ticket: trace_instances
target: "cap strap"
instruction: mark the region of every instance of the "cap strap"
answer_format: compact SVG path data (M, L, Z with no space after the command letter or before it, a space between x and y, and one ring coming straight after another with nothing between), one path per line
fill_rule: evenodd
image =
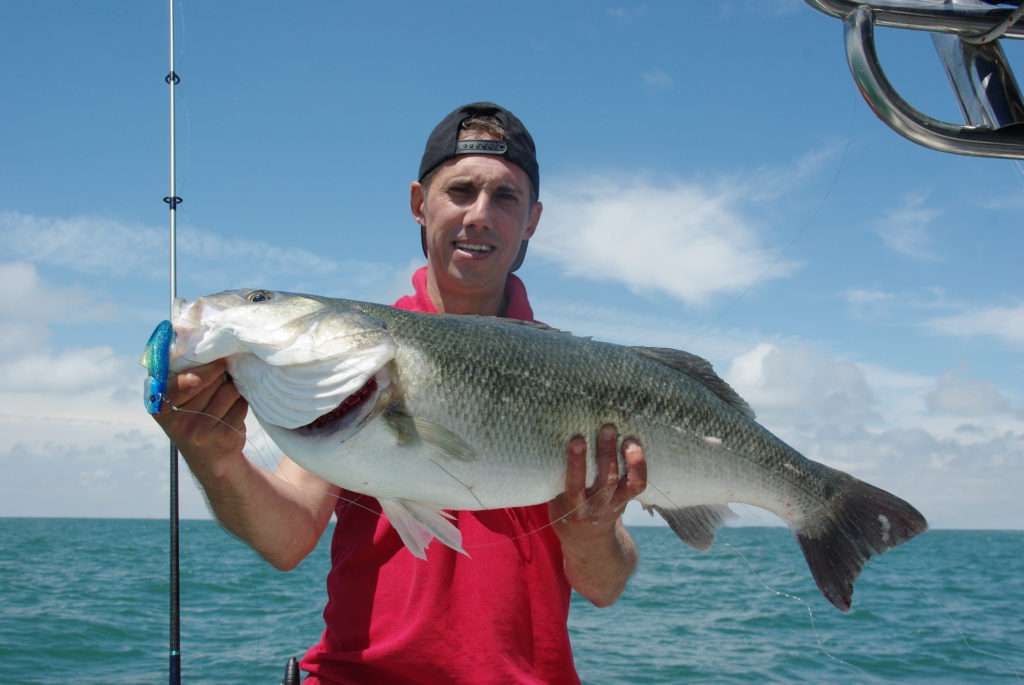
M459 140L456 144L456 149L455 154L485 154L504 155L508 150L508 146L506 142L493 140Z

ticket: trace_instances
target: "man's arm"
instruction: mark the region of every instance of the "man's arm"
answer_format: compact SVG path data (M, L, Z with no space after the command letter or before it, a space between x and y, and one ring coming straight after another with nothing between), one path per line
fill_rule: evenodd
M227 376L225 361L219 360L172 377L168 381L167 400L155 419L175 443L202 487L212 510L223 526L248 544L279 570L290 570L312 551L330 520L336 488L285 457L274 475L254 465L241 453L245 442L244 421L248 406Z
M567 449L566 491L549 504L549 512L562 546L566 575L573 588L597 606L604 607L613 604L622 593L638 559L636 547L621 520L621 515L629 500L640 494L646 487L646 464L641 446L634 440L626 439L622 447L627 473L620 477L616 451L617 433L614 426L605 426L599 431L596 455L598 472L592 488L586 488L586 441L578 435L569 442Z

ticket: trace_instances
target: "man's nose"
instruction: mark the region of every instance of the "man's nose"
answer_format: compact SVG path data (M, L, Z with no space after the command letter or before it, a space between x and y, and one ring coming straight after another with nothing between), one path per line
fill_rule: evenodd
M467 226L473 226L479 229L487 229L491 228L494 205L493 199L489 193L485 192L479 192L474 201L467 209L463 223Z

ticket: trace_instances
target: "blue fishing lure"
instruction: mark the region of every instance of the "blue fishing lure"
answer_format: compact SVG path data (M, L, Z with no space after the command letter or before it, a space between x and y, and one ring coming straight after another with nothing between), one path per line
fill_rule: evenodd
M144 386L144 403L147 411L151 414L159 413L167 389L170 361L170 348L174 340L175 333L170 321L165 320L160 322L151 334L140 362L149 371Z

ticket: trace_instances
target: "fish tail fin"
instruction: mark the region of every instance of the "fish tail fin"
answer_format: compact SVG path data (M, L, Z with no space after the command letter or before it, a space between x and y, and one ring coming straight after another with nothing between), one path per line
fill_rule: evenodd
M840 610L846 612L851 606L854 581L869 558L904 543L927 529L928 525L923 515L907 502L881 489L842 473L842 482L835 482L836 489L827 506L829 510L823 517L807 522L796 530L796 536L817 586L827 599Z

